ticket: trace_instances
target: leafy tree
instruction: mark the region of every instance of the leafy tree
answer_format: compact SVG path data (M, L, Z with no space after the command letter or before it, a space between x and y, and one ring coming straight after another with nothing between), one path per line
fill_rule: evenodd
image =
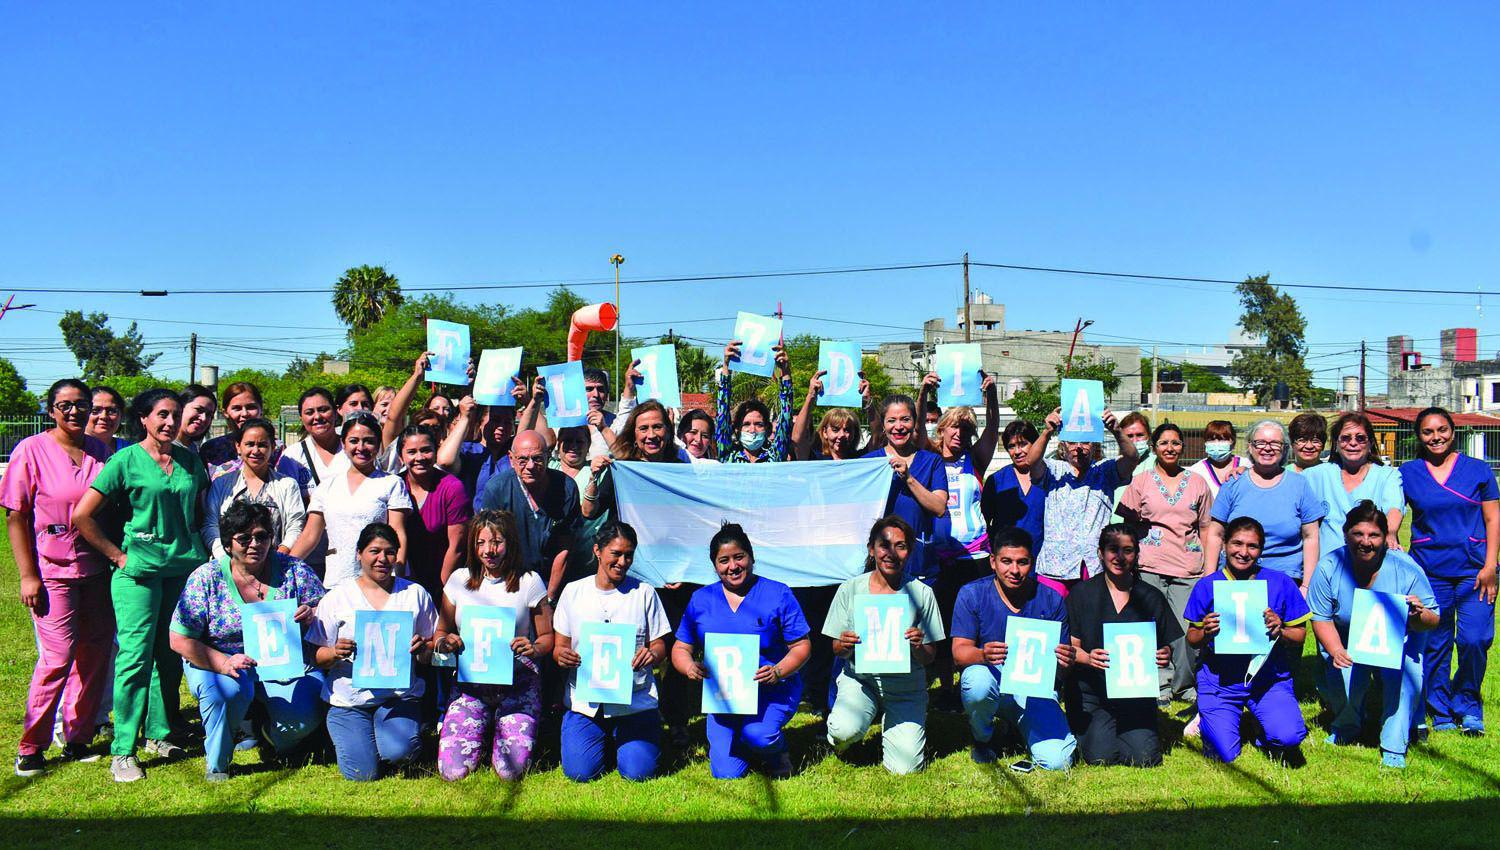
M365 329L379 321L404 302L398 279L380 266L361 265L347 270L334 286L333 303L336 314L350 329L351 334Z
M91 382L104 375L133 376L144 374L158 358L159 354L144 355L144 344L136 325L133 321L124 333L117 336L108 326L108 316L100 312L89 313L86 317L81 311L68 310L59 322L64 341L77 360L85 379Z
M1186 393L1233 393L1237 390L1217 374L1198 364L1184 362L1178 363L1158 359L1156 367L1159 373L1175 370L1180 371L1187 386ZM1141 383L1144 392L1150 392L1151 374L1151 357L1141 357Z
M35 414L38 410L39 401L36 395L28 391L27 383L13 364L8 359L0 358L0 415L13 416Z
M1258 348L1238 352L1230 365L1231 373L1268 408L1272 405L1276 384L1284 382L1292 400L1305 405L1313 399L1311 373L1304 363L1306 321L1292 296L1278 291L1269 281L1269 274L1248 278L1236 287L1244 310L1238 324L1248 335L1264 338L1264 345Z
M1049 382L1037 377L1028 378L1019 391L1012 395L1009 404L1018 418L1040 425L1047 415L1060 405L1060 381L1065 375L1070 378L1100 380L1104 386L1104 394L1107 399L1117 391L1123 379L1115 374L1116 364L1110 359L1095 360L1091 355L1074 355L1072 371L1067 370L1067 357L1055 367L1057 379Z

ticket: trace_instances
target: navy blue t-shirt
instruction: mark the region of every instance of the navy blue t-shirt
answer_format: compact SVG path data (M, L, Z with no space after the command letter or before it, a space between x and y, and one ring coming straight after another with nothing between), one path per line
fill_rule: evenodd
M1013 612L1002 599L993 576L982 577L966 584L959 591L954 609L950 638L965 637L981 647L988 642L1004 642L1007 620L1013 616L1060 622L1061 626L1059 642L1064 645L1070 642L1070 632L1067 608L1063 597L1050 587L1039 584L1034 575L1029 576L1024 587L1028 594L1027 600L1018 611ZM1000 669L992 666L992 670L998 679Z

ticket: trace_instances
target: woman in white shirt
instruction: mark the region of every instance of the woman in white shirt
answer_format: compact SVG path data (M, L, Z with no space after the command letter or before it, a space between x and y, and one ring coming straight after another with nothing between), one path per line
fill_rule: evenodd
M208 492L202 535L216 561L228 556L219 536L219 520L234 502L243 501L265 505L270 511L273 523L273 543L277 551L287 554L305 526L306 509L298 480L275 471L271 461L276 452L276 436L274 426L270 421L259 417L246 420L227 436L236 450L240 463L239 468L214 480Z
M349 468L328 478L313 491L308 508L306 523L292 550L294 557L305 558L316 550L326 534L326 553L323 581L329 590L355 577L360 571L356 550L356 540L370 523L384 523L393 528L399 542L396 558L398 572L405 572L406 556L405 519L414 508L409 492L402 478L377 469L375 460L380 448L380 428L372 414L357 412L344 421L341 434L343 452L349 461Z
M1203 435L1206 457L1188 468L1189 472L1203 478L1209 487L1210 495L1216 497L1222 486L1249 468L1249 463L1234 454L1236 434L1233 424L1226 420L1214 420L1207 423Z
M470 635L479 645L469 646L460 635L460 625L467 613L494 606L514 615L513 638L510 642L512 682L508 685L459 681L456 696L445 711L439 739L438 766L440 775L448 781L460 780L476 770L488 740L492 767L501 780L519 780L530 762L541 712L540 659L551 653L553 642L551 609L546 604L546 587L538 574L524 569L516 521L508 511L485 510L471 519L466 530L465 569L455 570L444 585L436 645L441 652L459 653L472 669L488 666L493 655L505 656L490 641L492 635L471 629Z
M573 781L588 782L604 774L606 743L612 738L616 746L616 763L623 779L643 782L655 773L660 754L660 719L656 681L652 669L666 656L665 636L671 632L669 622L654 588L628 576L638 539L631 525L610 521L601 526L595 538L596 573L564 586L554 613L554 659L568 674L565 711L561 729L561 761L564 774ZM578 693L578 677L582 659L580 652L583 626L594 624L630 624L636 633L629 660L620 659L633 673L628 704L587 702Z
M325 594L304 640L317 647L314 664L327 671L323 697L330 704L326 723L341 774L352 782L378 779L382 762L397 766L418 754L423 679L416 674L417 663L430 661L438 614L429 593L419 585L395 576L399 539L393 527L376 522L363 529L357 541L359 575ZM377 628L367 628L363 634L356 632L358 612L403 612L411 614L411 639L407 647L374 645L367 637L379 642ZM354 685L355 663L361 663L361 675L373 672L404 650L412 655L406 686L369 688Z

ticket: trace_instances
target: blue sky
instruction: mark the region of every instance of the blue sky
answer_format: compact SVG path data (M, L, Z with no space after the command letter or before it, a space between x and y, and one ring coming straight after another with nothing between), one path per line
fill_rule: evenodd
M143 298L89 294L92 288L327 286L349 265L383 263L409 286L607 278L611 253L625 253L627 277L811 268L958 259L1215 277L1271 272L1273 280L1500 291L1497 19L1495 6L1080 4L1061 12L1002 5L567 5L563 10L480 8L479 4L332 4L272 10L225 4L5 4L0 32L0 288L74 286L76 295L20 295L39 307L0 320L0 348L38 388L75 370L56 330L57 313L71 307L160 320L140 324L173 376L186 375L186 333L292 351L334 348L340 339L326 295ZM855 277L642 286L624 294L626 330L727 339L736 309L796 314L911 327L903 331L792 319L788 329L868 342L911 337L924 318L953 315L962 285L953 268ZM975 271L973 283L1007 305L1010 328L1068 328L1082 314L1106 337L1208 344L1227 338L1240 311L1227 286L1146 284L1030 273ZM1478 310L1478 296L1350 295L1299 291L1321 383L1354 366L1349 342L1406 332L1434 357L1441 327L1478 326L1482 354L1500 350L1500 298ZM209 363L280 365L273 355L219 353ZM543 290L483 295L521 306L540 302ZM1384 357L1374 357L1371 382L1382 384Z

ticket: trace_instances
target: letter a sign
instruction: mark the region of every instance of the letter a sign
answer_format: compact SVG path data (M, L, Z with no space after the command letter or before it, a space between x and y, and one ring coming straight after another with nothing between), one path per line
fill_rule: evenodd
M1103 440L1104 430L1102 416L1104 408L1103 383L1097 380L1069 379L1061 380L1060 405L1063 424L1059 436L1062 440L1081 442L1098 442Z
M1353 661L1360 664L1390 669L1401 669L1407 623L1407 604L1403 595L1355 588L1350 624L1348 653Z

